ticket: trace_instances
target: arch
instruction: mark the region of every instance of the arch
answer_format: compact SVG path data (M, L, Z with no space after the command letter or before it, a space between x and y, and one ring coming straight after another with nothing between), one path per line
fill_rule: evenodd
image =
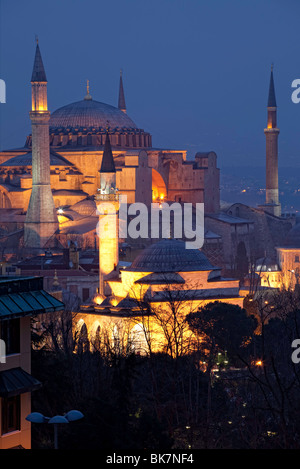
M149 349L145 335L146 332L144 327L142 323L136 323L132 328L130 332L130 342L131 350L135 353L139 355L146 355Z
M3 186L0 183L0 208L12 208L11 200L10 199L8 190Z
M90 331L90 340L92 351L98 351L100 350L101 342L101 328L100 323L97 319L93 324Z
M120 351L120 329L119 325L115 324L114 325L112 331L112 348L116 351Z
M160 173L156 170L152 168L152 200L154 201L164 199L167 195L167 190L166 185L163 178Z
M75 348L77 353L83 353L89 351L90 347L90 344L88 334L88 330L86 325L83 319L80 319L76 325L75 336L76 347Z

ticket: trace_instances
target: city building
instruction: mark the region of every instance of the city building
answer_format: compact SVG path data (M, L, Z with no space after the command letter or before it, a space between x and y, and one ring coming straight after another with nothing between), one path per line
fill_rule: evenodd
M52 296L43 289L43 279L39 277L0 277L0 381L0 449L22 448L31 449L31 425L25 418L31 411L31 392L39 388L42 384L31 375L31 318L38 315L64 310L64 306L62 302Z

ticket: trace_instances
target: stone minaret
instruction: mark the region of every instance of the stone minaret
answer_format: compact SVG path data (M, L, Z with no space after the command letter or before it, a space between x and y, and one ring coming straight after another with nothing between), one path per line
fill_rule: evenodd
M122 74L122 70L120 70L120 78L119 91L118 108L123 112L126 114L127 111L126 110L125 98L123 85Z
M99 216L98 234L99 236L99 294L102 298L106 295L105 286L105 280L108 274L117 269L119 258L118 214L119 206L119 196L116 187L116 172L108 131L107 132L100 172L100 190L96 197L97 209Z
M25 220L24 233L24 241L25 247L36 248L42 248L48 239L52 236L59 226L50 184L50 159L49 136L49 123L50 115L47 104L47 80L38 43L37 43L34 64L31 81L32 89L32 109L30 113L30 117L32 125L32 190L28 208Z
M266 203L265 210L270 212L277 216L281 216L281 206L279 202L278 179L278 140L279 130L277 127L277 110L273 74L273 65L271 71L269 90L268 104L267 108L268 116L267 128L264 131L266 138Z

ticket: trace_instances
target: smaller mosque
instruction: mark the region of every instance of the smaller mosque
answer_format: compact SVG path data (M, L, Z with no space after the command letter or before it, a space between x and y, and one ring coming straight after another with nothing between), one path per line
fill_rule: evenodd
M121 268L119 264L118 216L119 196L116 185L116 171L110 145L109 135L107 133L104 154L100 171L100 192L96 197L97 209L99 216L99 290L93 301L82 305L80 313L76 317L75 327L77 334L89 337L93 343L96 331L100 338L101 333L115 338L126 330L136 346L136 334L139 338L139 353L146 353L145 337L155 330L155 343L158 350L162 339L162 328L156 321L159 310L165 319L170 311L176 310L176 321L209 302L222 301L243 306L243 298L240 294L238 280L222 278L221 269L212 265L203 252L198 249L187 249L184 241L175 239L163 239L149 246L140 253L129 266ZM140 349L143 342L144 350Z
M114 344L115 339L129 341L136 351L141 354L147 353L149 344L145 338L151 336L153 340L153 351L161 351L165 345L165 338L162 332L162 325L168 316L175 310L178 326L185 316L210 302L219 301L243 306L244 297L240 294L239 281L222 277L220 268L213 266L202 252L196 249L186 249L184 240L166 239L153 244L147 248L126 268L114 268L112 272L105 277L105 296L97 295L93 301L81 305L81 310L76 316L74 328L78 334L85 334L93 345L98 333L98 341L106 335ZM191 340L191 332L185 331L184 338ZM103 260L100 247L100 267ZM99 291L103 291L101 285Z

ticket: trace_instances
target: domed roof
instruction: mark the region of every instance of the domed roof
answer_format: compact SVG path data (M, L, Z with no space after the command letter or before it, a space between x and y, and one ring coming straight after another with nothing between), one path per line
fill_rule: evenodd
M0 166L6 167L21 166L32 166L32 152L27 152L27 153L19 155L16 156L11 158L3 163L0 164ZM50 151L50 166L74 166L73 163L72 163L62 156L57 153L53 151Z
M289 231L283 243L283 247L293 248L298 249L300 249L300 223L296 223L293 228Z
M279 271L279 269L278 265L275 261L268 257L263 257L265 258L261 258L256 261L255 270L257 272L267 272L267 271L271 272L275 271Z
M212 266L204 254L197 249L186 249L184 241L171 239L160 241L147 247L133 262L126 270L140 272L169 272L192 271L202 271L212 270L217 269Z
M51 115L49 124L51 128L101 128L106 129L107 125L111 128L116 128L137 129L136 124L121 110L113 106L90 99L84 99L81 101L75 102L60 108L53 112Z
M71 209L78 213L78 214L88 216L95 216L97 211L97 207L95 202L92 198L87 198L82 200L71 206Z

